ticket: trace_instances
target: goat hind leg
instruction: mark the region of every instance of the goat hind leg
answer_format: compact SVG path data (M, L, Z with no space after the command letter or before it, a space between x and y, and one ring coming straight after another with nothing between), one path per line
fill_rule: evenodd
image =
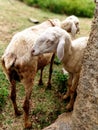
M15 115L18 116L22 114L22 112L18 110L17 104L16 101L16 81L14 80L12 80L10 81L11 85L11 92L10 97L12 101L14 107Z
M51 79L53 70L53 66L55 55L55 53L53 53L50 64L49 72L49 76L46 89L50 89L51 91L51 85L52 87L51 83Z
M79 74L78 73L73 76L74 77L72 83L72 85L70 89L70 100L67 106L66 107L67 110L72 110L73 108L73 106L74 104L76 91L79 79Z
M26 94L23 106L24 112L24 122L25 128L31 128L32 126L32 124L30 120L29 121L29 116L30 104L30 100L32 89L32 83L30 80L27 86L27 83L25 87L25 92ZM29 83L30 83L30 84L29 85Z
M64 94L63 99L67 99L70 95L70 89L72 85L72 78L73 78L72 74L69 73L69 77L68 82L67 91L65 95Z
M74 94L75 96L74 92L70 94L70 100L66 107L66 110L71 111L73 110L74 100Z

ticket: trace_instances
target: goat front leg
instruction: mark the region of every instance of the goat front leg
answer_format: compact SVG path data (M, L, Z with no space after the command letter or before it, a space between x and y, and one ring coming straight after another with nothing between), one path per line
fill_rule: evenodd
M50 64L49 72L49 76L47 84L47 88L46 86L47 89L51 89L51 79L53 70L53 66L55 55L55 53L53 53Z
M10 80L11 88L11 92L10 97L12 101L14 107L15 115L18 116L22 114L22 112L18 110L17 104L16 101L16 81L14 80Z
M42 68L41 71L40 77L38 85L43 85L42 77L43 73L43 69L45 68Z
M72 85L72 82L73 76L70 72L69 74L69 78L68 80L67 91L66 93L63 97L63 99L67 99L70 95L70 89Z
M74 104L76 91L79 79L79 73L75 73L73 77L72 84L72 86L70 88L70 100L67 106L66 107L67 110L72 110L73 108L73 106Z

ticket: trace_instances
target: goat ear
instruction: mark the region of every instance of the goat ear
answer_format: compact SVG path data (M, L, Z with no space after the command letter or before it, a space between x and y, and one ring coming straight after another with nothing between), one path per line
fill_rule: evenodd
M49 20L52 24L54 26L60 26L60 22L59 19L49 19Z
M65 42L63 38L62 38L59 43L57 47L57 56L61 62L62 58L63 60L64 54L64 48Z
M71 32L73 38L75 38L75 36L77 29L73 21L72 25Z

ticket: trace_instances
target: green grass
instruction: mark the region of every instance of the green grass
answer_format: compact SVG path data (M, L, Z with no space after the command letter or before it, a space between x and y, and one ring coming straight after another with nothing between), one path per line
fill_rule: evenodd
M6 100L8 96L8 82L5 75L4 74L1 66L1 62L0 65L0 112L6 103ZM3 44L0 44L0 57L3 53L3 51L5 48Z
M40 130L44 127L52 123L57 117L57 116L65 111L66 102L62 101L60 97L60 93L59 92L63 93L62 90L66 91L66 85L65 88L62 84L62 82L66 77L62 76L61 70L62 66L58 60L59 59L55 59L54 69L52 79L52 90L49 90L45 91L46 83L47 85L48 75L49 65L45 68L43 78L44 84L43 86L39 86L37 85L38 83L40 72L37 73L35 79L32 93L31 102L30 117L32 122L33 128L33 130ZM30 7L20 2L16 1L0 0L0 59L4 51L11 39L14 34L30 26L34 25L33 23L29 22L28 18L33 18L37 19L41 22L44 21L49 18L60 18L58 19L63 20L68 16L64 15L60 15L52 13L48 11L42 11L42 10ZM0 94L2 94L1 98L0 99L2 107L2 111L0 111L0 128L2 129L15 130L22 130L23 128L23 116L19 117L20 118L15 118L13 110L12 104L9 98L10 89L9 84L2 70L1 63L0 61ZM84 36L88 36L90 31L91 23L92 19L84 18L79 18L80 20L80 34L77 35L77 37ZM22 111L22 106L25 93L24 88L22 84L18 83L17 86L17 102L20 110L21 109Z
M35 125L39 127L41 128L39 129L41 129L46 126L50 124L57 118L57 116L65 111L64 108L65 105L63 105L67 103L63 103L60 98L57 97L57 93L54 93L54 90L51 91L51 90L44 91L44 88L39 88L39 86L34 86L34 87L33 91L34 90L32 95L34 96L31 98L34 98L34 107L31 114L32 114L32 117L35 121ZM37 93L40 91L40 94ZM39 128L34 128L37 129Z
M80 0L82 1L76 0L57 0L59 1L55 0L50 1L52 0L44 0L46 1L42 0L20 0L22 1L29 5L30 6L32 6L39 7L46 10L46 9L51 11L55 13L64 14L66 13L68 15L75 14L73 15L84 17L92 17L93 15L93 13L95 5L93 0Z

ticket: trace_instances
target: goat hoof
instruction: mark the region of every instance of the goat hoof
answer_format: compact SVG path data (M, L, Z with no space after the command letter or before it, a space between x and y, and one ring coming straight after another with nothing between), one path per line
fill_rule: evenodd
M52 86L51 84L47 84L46 90L51 90Z
M25 123L25 129L29 129L32 128L32 123L29 121Z
M15 115L16 117L22 115L23 114L22 111L17 110L19 111L15 112Z
M69 103L66 107L67 112L68 111L72 111L73 110L73 106Z
M41 86L39 85L43 85L43 82L39 81L38 85Z

